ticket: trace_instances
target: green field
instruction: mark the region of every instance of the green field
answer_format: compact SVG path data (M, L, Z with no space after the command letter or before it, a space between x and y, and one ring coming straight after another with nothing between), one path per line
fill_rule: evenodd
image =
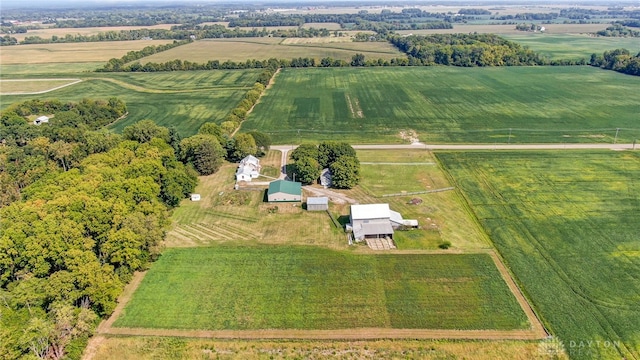
M496 152L454 153L438 153L439 158L451 174L481 223L528 295L548 328L562 340L569 356L577 358L637 358L640 354L640 247L639 229L640 209L640 152Z
M401 130L415 130L421 141L433 143L468 143L597 142L612 143L617 128L621 128L618 140L630 142L640 136L638 89L640 85L640 78L584 66L577 67L537 67L459 68L446 67L339 69L285 69L277 76L274 86L267 91L242 127L246 130L255 129L270 133L276 143L284 143L340 139L352 143L403 143L399 135Z
M592 37L585 34L553 34L527 33L519 32L519 34L506 34L501 36L527 47L551 59L579 59L584 58L588 60L593 52L600 55L607 51L622 48L626 48L634 55L640 52L640 38L610 37Z
M77 101L85 97L106 99L115 96L125 101L130 115L110 127L118 133L125 127L143 119L150 119L163 126L176 126L182 136L189 136L195 133L204 122L212 121L220 123L237 104L255 81L260 70L221 70L216 71L167 72L151 73L109 73L75 74L86 81L62 89L39 95L27 95L3 96L1 106L5 107L14 102L20 102L30 99L39 99L56 98L62 101Z
M259 246L244 247L232 245L203 248L167 249L147 274L114 326L189 329L329 329L375 327L421 329L525 329L530 325L488 254L448 255L361 255L315 247Z

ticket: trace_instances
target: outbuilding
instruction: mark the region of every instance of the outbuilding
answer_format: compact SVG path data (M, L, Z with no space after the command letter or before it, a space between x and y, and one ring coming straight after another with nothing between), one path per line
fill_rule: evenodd
M268 196L268 202L302 202L302 188L301 183L282 180L277 180L269 183L267 198Z
M307 200L307 210L310 211L324 211L328 210L328 201L329 203L328 197L308 197Z
M34 120L33 124L36 125L41 125L43 123L48 123L50 118L47 116L41 116Z

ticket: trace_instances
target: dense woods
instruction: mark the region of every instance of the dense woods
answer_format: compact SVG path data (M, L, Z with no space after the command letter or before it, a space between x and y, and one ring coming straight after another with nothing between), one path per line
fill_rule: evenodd
M410 59L422 65L432 65L436 64L443 65L466 66L506 66L529 65L542 65L546 63L538 54L518 44L492 34L435 34L437 35L421 36L416 35L408 36L394 36L389 39L393 44L408 55Z

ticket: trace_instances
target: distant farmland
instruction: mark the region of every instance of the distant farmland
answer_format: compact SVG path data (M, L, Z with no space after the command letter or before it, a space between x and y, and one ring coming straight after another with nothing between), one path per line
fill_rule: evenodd
M115 326L175 329L343 329L368 327L406 329L529 329L526 316L509 290L488 254L444 255L421 255L401 254L361 255L309 246L296 247L280 246L246 246L229 245L206 248L167 249L153 266L118 320Z
M91 77L85 77L81 83L48 93L37 95L2 96L2 108L13 102L24 101L28 99L42 99L57 98L63 101L77 101L85 97L104 99L118 97L126 102L129 113L127 117L109 127L119 133L124 127L144 119L150 119L163 126L175 126L183 136L194 135L202 124L210 121L220 123L237 104L257 78L259 70L222 70L217 71L168 72L150 73L93 73Z
M640 354L640 341L638 334L640 319L640 283L638 277L640 266L640 241L638 230L640 214L640 152L506 152L438 153L438 157L450 173L475 214L551 330L563 342L570 357L585 359L620 358L637 358ZM592 340L592 345L578 345Z
M314 58L318 60L328 57L350 61L353 55L360 53L364 54L366 58L376 59L381 58L386 59L407 57L390 44L386 42L352 42L347 38L307 38L303 39L277 38L235 38L227 39L201 40L141 59L141 63L154 62L158 63L178 59L201 63L205 63L210 60L245 62L247 59L266 60L270 58L287 59L302 57Z
M535 34L519 32L516 34L505 34L504 37L528 47L537 52L552 59L579 59L584 58L588 60L593 53L601 55L603 52L620 48L626 48L634 55L640 52L640 39L628 37L593 37L583 34ZM607 26L604 23L602 30Z
M613 142L617 128L621 128L617 140L630 142L640 136L640 128L637 115L640 111L637 95L640 78L584 66L577 67L519 67L485 68L423 67L411 68L285 69L278 76L273 87L267 91L243 126L244 130L257 129L271 134L276 143L330 140L338 136L343 140L355 143L401 143L400 131L415 130L422 142L453 143Z

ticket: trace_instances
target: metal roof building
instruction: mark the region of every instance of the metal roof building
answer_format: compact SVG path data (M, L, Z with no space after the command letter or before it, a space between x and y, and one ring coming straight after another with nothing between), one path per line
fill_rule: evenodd
M328 205L329 201L328 197L308 197L307 200L307 210L310 211L323 211L328 210Z
M268 202L302 202L302 190L301 183L282 180L277 180L269 183L268 194Z

